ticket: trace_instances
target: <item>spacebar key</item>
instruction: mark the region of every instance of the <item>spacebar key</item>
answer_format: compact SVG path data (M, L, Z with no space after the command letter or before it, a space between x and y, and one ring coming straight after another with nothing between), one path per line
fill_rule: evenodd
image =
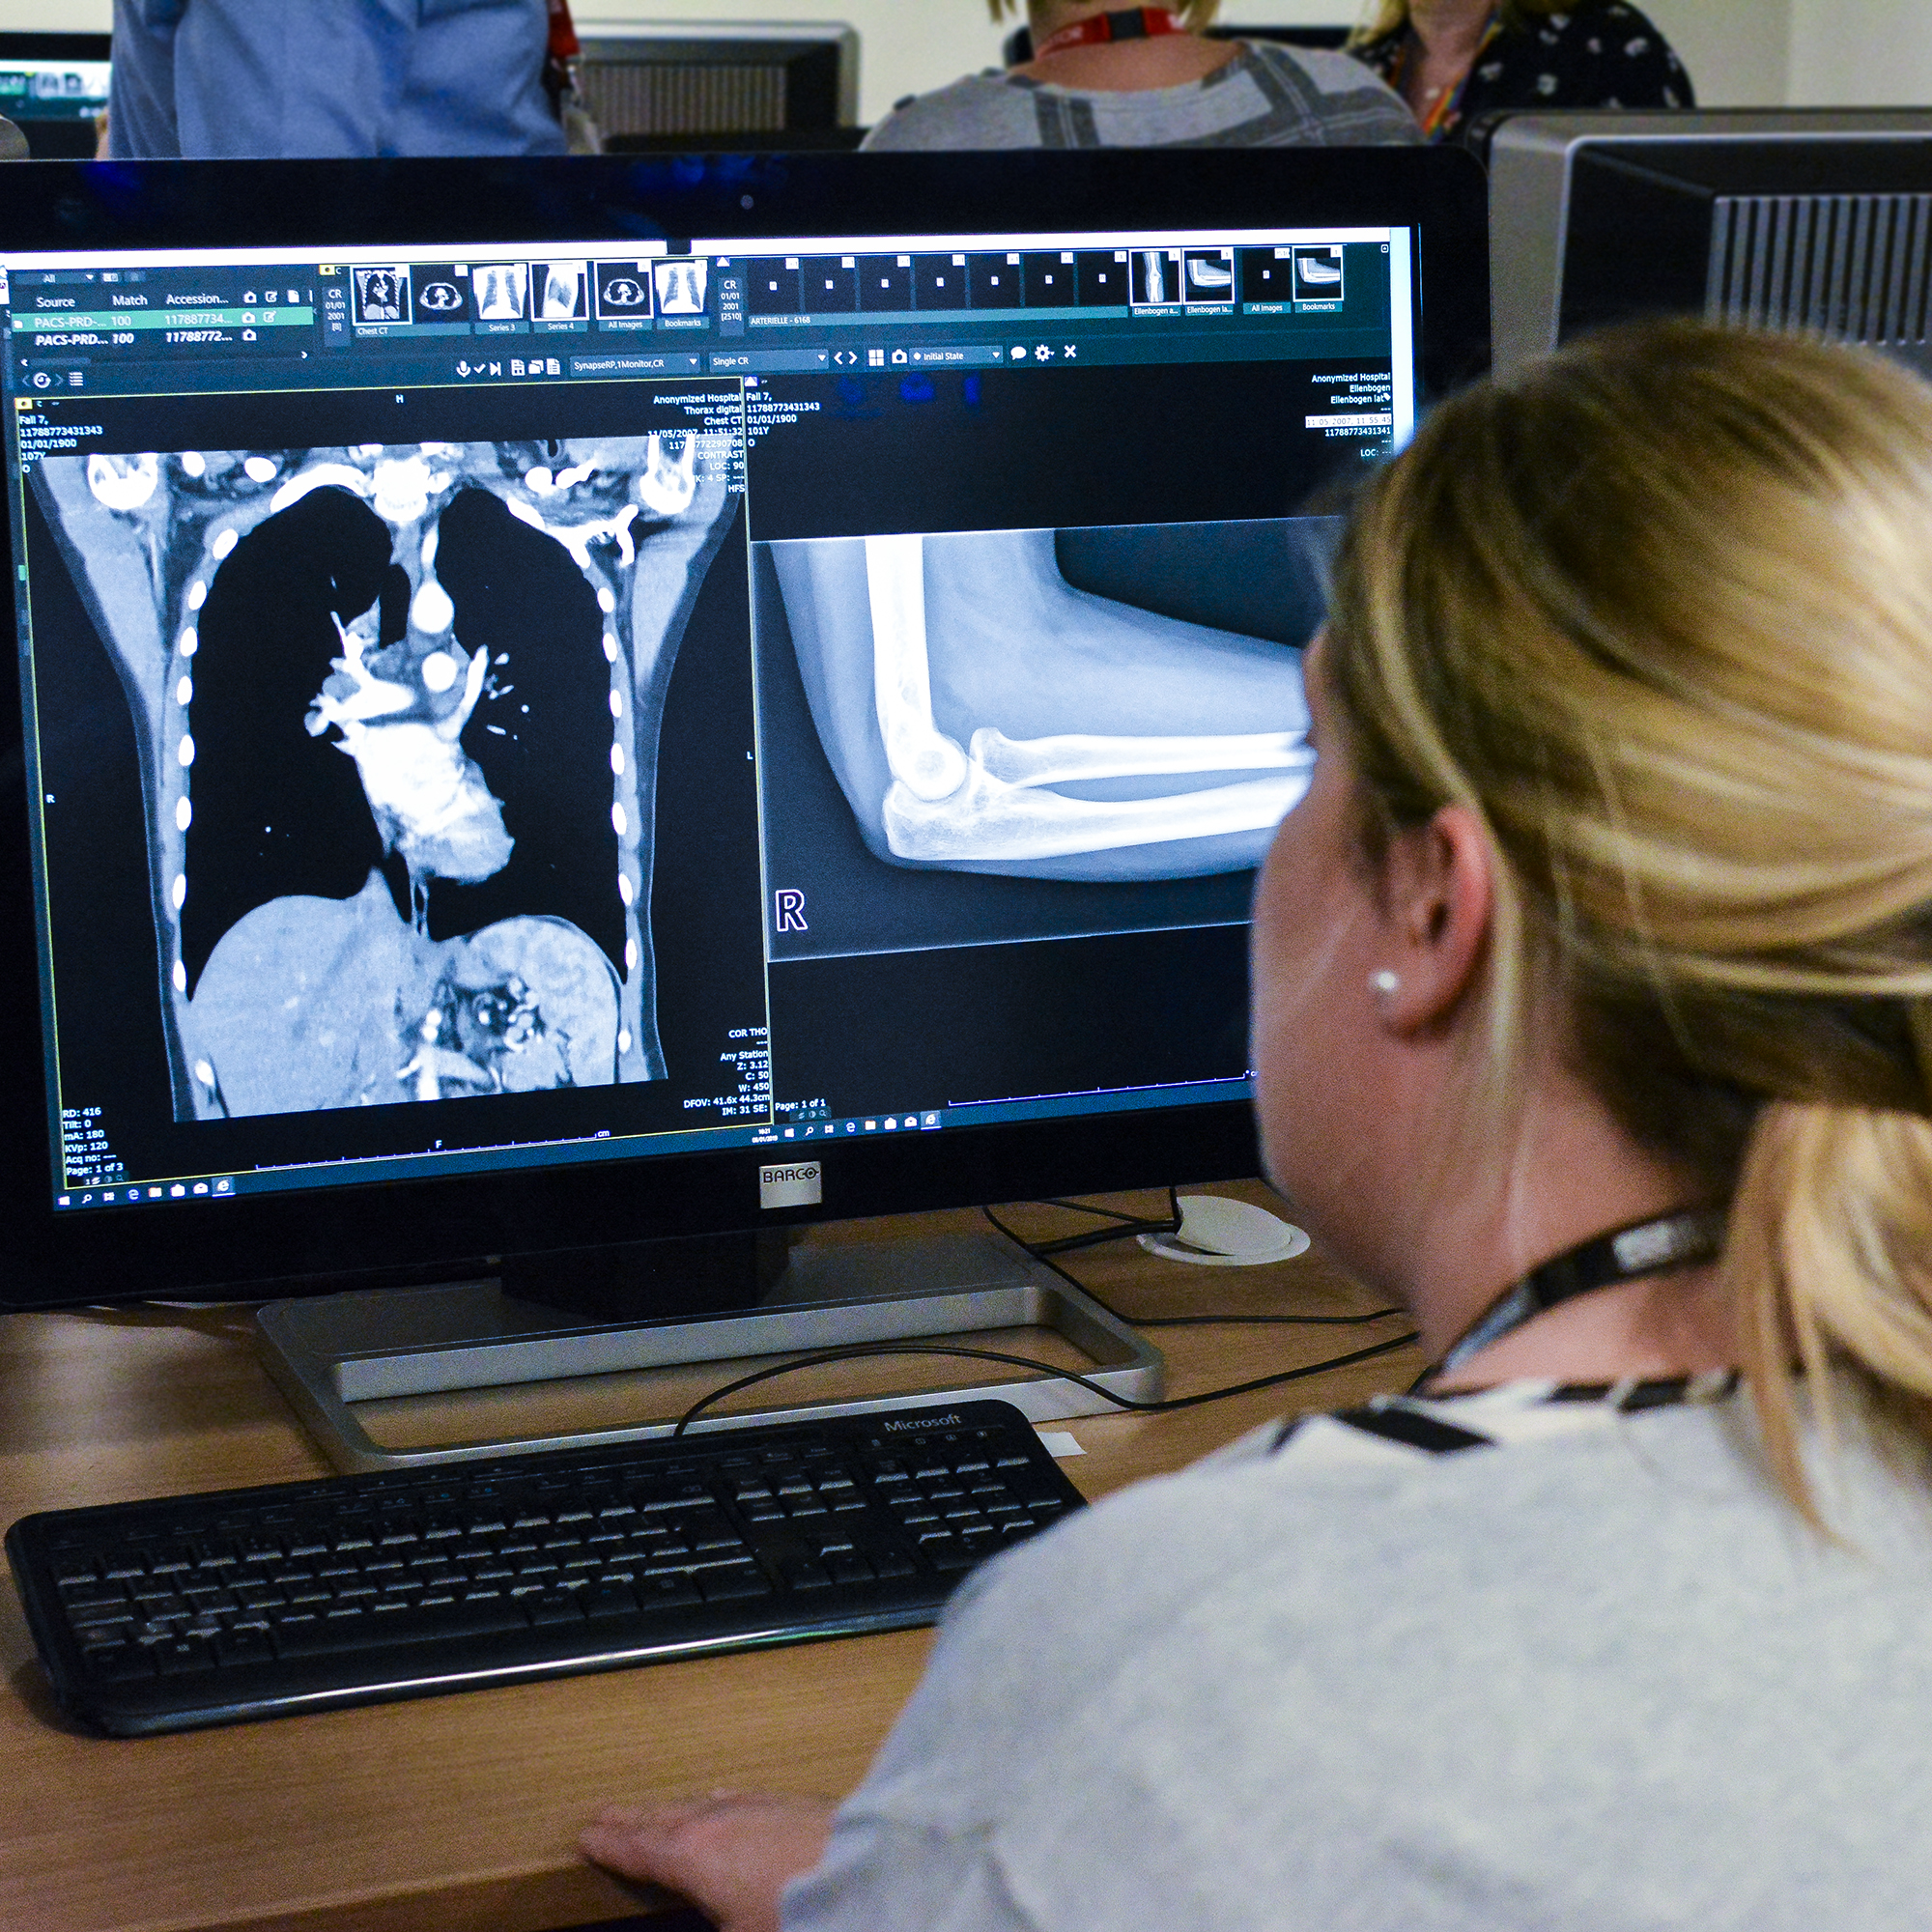
M275 1645L282 1657L311 1657L411 1643L527 1630L530 1622L520 1606L505 1598L413 1609L283 1621L272 1627Z

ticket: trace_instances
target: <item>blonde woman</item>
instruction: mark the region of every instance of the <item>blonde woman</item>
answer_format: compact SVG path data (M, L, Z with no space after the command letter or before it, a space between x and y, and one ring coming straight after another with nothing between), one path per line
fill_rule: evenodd
M867 150L1047 148L1404 143L1417 139L1414 126L1392 92L1345 55L1204 39L1220 0L1185 0L1178 7L1118 7L1099 0L1029 0L1025 10L1037 53L1024 67L967 77L934 93L901 101L866 140ZM1017 0L987 0L995 22L1017 12Z
M1459 141L1480 116L1500 108L1687 108L1696 104L1690 76L1662 35L1640 11L1618 0L1379 0L1376 16L1350 45L1355 57L1371 67L1407 102L1428 140Z
M729 1931L1039 1932L1401 1926L1408 1932L1918 1929L1932 1882L1932 393L1897 366L1817 345L1666 324L1604 337L1441 407L1370 492L1340 554L1329 629L1308 660L1319 769L1277 838L1256 901L1254 1036L1266 1162L1329 1253L1411 1309L1438 1369L1422 1395L1258 1432L1188 1472L1117 1495L975 1575L951 1605L927 1675L863 1785L841 1807L738 1798L606 1815L583 1841L595 1858L692 1894Z

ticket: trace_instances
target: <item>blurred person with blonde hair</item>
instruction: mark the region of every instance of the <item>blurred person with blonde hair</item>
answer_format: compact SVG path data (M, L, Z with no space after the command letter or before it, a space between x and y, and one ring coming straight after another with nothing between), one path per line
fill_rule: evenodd
M1327 628L1306 660L1318 768L1264 867L1254 911L1253 1064L1265 1165L1330 1257L1411 1312L1434 1367L1410 1394L1258 1430L1189 1470L1117 1494L974 1573L949 1606L926 1674L861 1787L841 1805L736 1796L607 1812L582 1841L604 1863L684 1890L731 1932L1107 1932L1140 1924L1229 1932L1363 1925L1417 1932L1917 1931L1932 1888L1932 389L1867 353L1670 322L1609 332L1441 405L1369 488L1341 545Z
M1379 0L1374 17L1350 43L1350 51L1385 80L1409 105L1427 139L1460 141L1482 115L1503 108L1688 108L1696 105L1692 83L1677 55L1653 23L1627 0Z
M1220 0L1184 0L1178 7L1116 7L1105 0L1026 0L1034 58L1015 69L971 75L936 92L903 100L867 135L867 150L1323 145L1415 141L1416 131L1393 92L1342 54L1204 38ZM1017 11L1017 0L986 0L996 23Z

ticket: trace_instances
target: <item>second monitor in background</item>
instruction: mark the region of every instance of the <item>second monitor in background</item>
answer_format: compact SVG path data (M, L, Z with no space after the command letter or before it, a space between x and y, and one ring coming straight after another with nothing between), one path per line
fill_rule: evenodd
M584 17L578 22L582 50L576 69L580 93L611 152L728 145L809 147L857 145L859 37L851 27L807 22L768 25L704 22L701 29Z
M110 37L107 33L54 33L0 32L0 114L21 127L33 158L91 158L96 151L99 119L108 107Z
M1728 326L1803 333L1878 348L1932 372L1932 109L1736 109L1642 115L1602 110L1495 116L1489 133L1494 362L1504 372L1591 327L1657 312L1687 313Z

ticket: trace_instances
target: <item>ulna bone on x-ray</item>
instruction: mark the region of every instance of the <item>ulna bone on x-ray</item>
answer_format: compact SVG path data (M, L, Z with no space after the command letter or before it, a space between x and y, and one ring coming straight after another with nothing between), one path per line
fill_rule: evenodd
M728 439L685 433L595 440L47 457L34 482L128 695L142 751L162 1010L169 1015L178 1119L466 1097L662 1078L649 926L657 743L672 661L693 597L732 514Z
M1180 878L1257 866L1277 824L1305 792L1312 765L1298 648L1191 622L1073 587L1061 571L1052 529L799 541L771 546L813 723L868 849L893 865L1083 880ZM1266 525L1285 547L1312 543L1321 525ZM1190 527L1206 536L1253 528L1233 525ZM1313 549L1296 562L1320 574Z

